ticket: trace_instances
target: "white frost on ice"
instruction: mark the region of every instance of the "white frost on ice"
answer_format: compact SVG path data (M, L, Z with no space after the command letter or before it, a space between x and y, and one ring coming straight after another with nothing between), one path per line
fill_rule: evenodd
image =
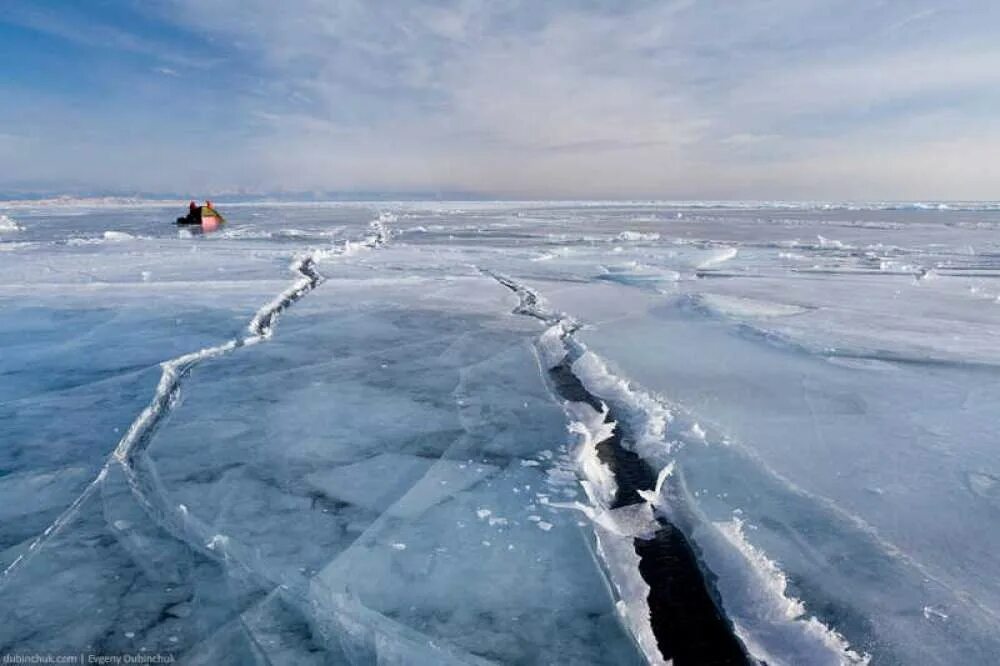
M825 249L844 249L848 247L846 244L841 241L827 238L821 235L816 235L819 243L819 247Z
M607 568L610 580L618 598L616 606L625 624L632 634L649 664L656 666L668 666L661 653L649 620L650 610L648 603L649 587L640 574L639 569L640 560L635 551L632 540L607 531L598 525L595 529L596 543L596 551Z
M738 252L738 248L734 247L724 247L716 250L712 252L705 258L697 264L697 269L704 269L712 267L730 260L737 256Z
M66 240L67 245L76 247L83 246L98 245L106 243L116 243L140 240L141 238L132 234L125 232L113 230L108 230L103 232L101 236L96 238L87 238L73 237Z
M669 462L667 457L671 451L671 446L666 440L666 430L674 418L671 411L660 401L646 392L633 388L627 381L616 376L596 354L586 350L573 364L573 371L589 392L599 398L622 406L625 410L624 416L630 420L635 436L634 448L636 453L659 469Z
M663 495L663 491L667 481L674 473L676 464L673 460L658 472L657 479L653 490L639 490L638 493L645 501L648 506L655 508L665 508L665 499Z
M539 338L537 344L545 369L550 369L556 367L566 357L567 351L563 338L566 334L566 325L561 321L546 329Z
M836 666L844 664L866 664L870 657L856 653L841 635L807 613L805 605L787 592L788 581L780 567L746 539L743 531L744 523L737 515L730 520L696 528L694 537L708 566L717 576L716 582L727 614L731 619L739 636L754 656L771 664L808 664Z
M125 232L110 230L103 232L103 239L107 241L118 242L135 240L136 236Z
M596 446L613 435L615 423L606 421L608 411L606 406L600 413L587 403L569 402L564 406L570 421L567 427L573 438L572 444L579 467L586 479L585 490L598 505L609 505L617 492L617 486L612 471L600 460Z
M628 230L619 233L615 238L620 241L655 241L660 239L660 233L650 232L647 233Z

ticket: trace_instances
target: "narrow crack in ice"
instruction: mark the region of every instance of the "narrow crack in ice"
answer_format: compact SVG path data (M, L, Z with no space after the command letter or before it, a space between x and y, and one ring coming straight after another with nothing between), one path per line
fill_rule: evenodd
M293 284L256 312L247 326L249 335L179 356L161 363L162 373L151 401L132 423L96 476L83 491L0 575L0 589L77 515L82 505L96 492L116 464L122 469L136 498L152 519L193 548L227 558L226 546L230 542L221 535L206 537L205 529L197 529L195 539L183 538L178 535L196 526L184 506L170 507L152 465L142 473L137 461L144 453L158 425L176 404L183 379L193 368L204 360L221 356L241 347L257 344L272 337L279 316L323 282L324 278L315 265L317 260L331 254L335 256L351 254L359 248L372 249L383 247L391 237L382 216L370 225L370 234L357 244L349 241L335 250L314 250L294 261L289 269L301 276ZM178 523L169 528L164 522Z

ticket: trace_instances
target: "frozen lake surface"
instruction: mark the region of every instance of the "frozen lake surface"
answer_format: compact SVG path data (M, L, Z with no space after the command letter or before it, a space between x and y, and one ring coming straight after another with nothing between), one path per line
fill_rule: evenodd
M538 203L219 204L229 223L219 232L200 236L175 228L176 205L64 201L0 205L0 653L172 654L185 664L521 664L740 663L795 664L994 664L1000 651L1000 207Z

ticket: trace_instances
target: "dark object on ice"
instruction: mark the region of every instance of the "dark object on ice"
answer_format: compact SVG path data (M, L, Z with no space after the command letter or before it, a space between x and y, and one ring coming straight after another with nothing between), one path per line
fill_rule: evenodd
M219 212L212 207L210 202L206 202L204 206L198 206L192 201L189 207L189 212L187 216L177 218L176 223L179 225L200 225L207 228L214 228L221 224L225 223L225 220Z

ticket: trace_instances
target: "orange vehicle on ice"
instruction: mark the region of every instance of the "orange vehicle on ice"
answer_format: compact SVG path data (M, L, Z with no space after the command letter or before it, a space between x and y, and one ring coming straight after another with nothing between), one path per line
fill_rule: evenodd
M178 217L176 223L179 225L199 225L205 230L213 230L225 223L225 219L212 205L210 201L206 201L204 205L198 206L193 200L189 206L189 212L187 216L182 217Z

